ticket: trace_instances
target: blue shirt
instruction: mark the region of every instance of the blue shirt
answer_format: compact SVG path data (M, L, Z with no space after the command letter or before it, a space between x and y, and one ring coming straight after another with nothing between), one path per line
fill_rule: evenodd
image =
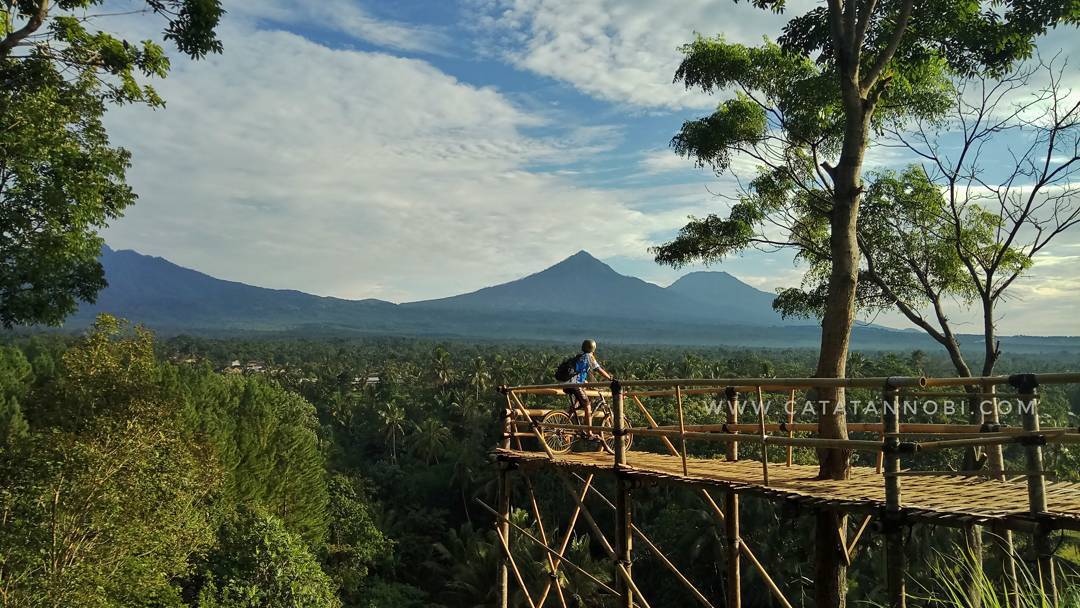
M589 372L601 368L591 353L583 353L583 355L576 361L575 374L571 379L571 383L583 383L587 381Z

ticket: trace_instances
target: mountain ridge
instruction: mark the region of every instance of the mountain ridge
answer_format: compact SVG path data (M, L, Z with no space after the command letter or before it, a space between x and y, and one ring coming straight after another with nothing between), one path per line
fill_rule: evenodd
M549 267L516 280L449 297L398 304L376 299L352 300L306 293L298 290L264 288L216 278L161 258L132 251L103 248L101 259L109 285L94 304L84 304L64 327L77 330L90 323L102 311L146 325L161 334L239 335L392 335L471 339L537 340L575 343L586 335L608 342L681 345L718 345L781 348L817 348L821 331L814 321L783 321L771 310L772 295L755 288L722 271L690 272L666 288L621 274L583 250ZM855 327L852 337L854 348L888 350L932 349L937 346L922 333L872 327ZM1070 337L1033 337L1004 337L1002 342L1015 352L1080 351L1080 340ZM978 336L961 336L964 344L981 347Z

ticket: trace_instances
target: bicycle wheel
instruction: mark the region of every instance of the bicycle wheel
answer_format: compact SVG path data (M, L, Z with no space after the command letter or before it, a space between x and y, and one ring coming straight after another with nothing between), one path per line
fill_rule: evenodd
M600 433L604 450L610 454L614 454L615 442L615 437L613 433L606 430L614 428L614 416L609 412L605 412L601 425L601 431ZM625 434L622 439L624 451L629 450L633 441L633 434ZM623 428L629 428L629 424L624 415L623 420Z
M555 429L542 427L541 433L550 450L554 453L559 454L570 452L574 438L574 431L566 429ZM541 424L573 424L572 420L566 412L558 410L552 410L545 414L541 420Z

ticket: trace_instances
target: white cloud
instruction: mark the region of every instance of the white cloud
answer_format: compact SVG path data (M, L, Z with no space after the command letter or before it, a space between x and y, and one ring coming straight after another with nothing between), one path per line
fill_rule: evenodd
M169 106L161 112L130 106L111 112L108 122L115 141L135 153L130 179L142 198L106 235L113 247L130 247L230 279L344 297L379 297L397 300L447 295L522 275L586 246L598 257L645 250L650 232L679 221L669 214L645 214L626 206L613 191L584 188L557 172L530 172L529 167L604 149L613 134L609 128L563 129L519 108L494 89L465 84L422 61L375 53L331 49L286 32L257 30L236 21L222 30L228 52L199 63L178 62L171 77L158 85ZM542 126L554 135L539 137L524 134Z
M451 45L451 39L444 31L437 27L376 18L355 0L320 0L316 1L266 0L242 0L228 6L230 18L239 17L269 21L288 26L303 25L314 26L346 35L350 38L390 49L434 53L445 53Z
M707 108L715 105L717 98L687 90L671 81L681 59L678 47L690 41L696 31L708 36L722 32L728 40L749 44L760 44L763 35L777 36L787 18L753 8L749 3L719 2L712 0L683 0L679 2L657 2L648 0L474 0L474 4L485 12L477 27L488 36L483 45L486 49L502 56L516 67L564 82L591 96L619 104L649 108Z

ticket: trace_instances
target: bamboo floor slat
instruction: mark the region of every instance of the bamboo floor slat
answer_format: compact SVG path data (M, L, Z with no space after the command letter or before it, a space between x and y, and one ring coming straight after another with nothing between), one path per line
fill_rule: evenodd
M817 466L769 463L769 486L763 485L761 460L746 459L734 462L718 459L687 458L687 474L683 475L681 457L645 452L630 451L623 472L636 478L731 489L772 499L854 511L877 512L885 508L884 478L871 467L853 467L847 480L816 480ZM1026 481L1022 477L1014 481L999 481L989 477L957 476L906 476L902 478L902 512L911 518L951 525L974 523L989 525L999 523L1006 527L1036 521L1029 512ZM495 453L498 458L532 466L556 466L593 471L613 469L613 457L603 452L575 452L557 456L552 462L544 452L498 449ZM1066 529L1080 529L1080 483L1046 481L1048 511L1037 518L1043 523Z

